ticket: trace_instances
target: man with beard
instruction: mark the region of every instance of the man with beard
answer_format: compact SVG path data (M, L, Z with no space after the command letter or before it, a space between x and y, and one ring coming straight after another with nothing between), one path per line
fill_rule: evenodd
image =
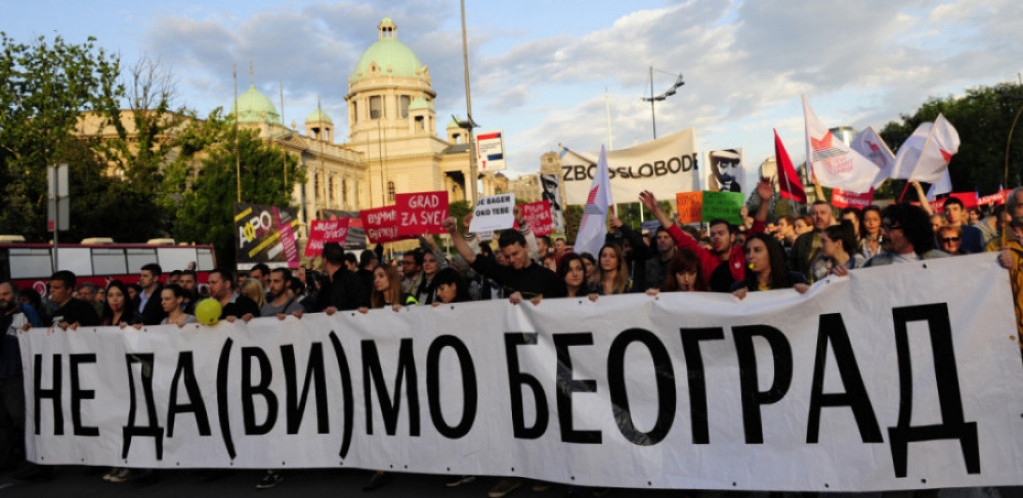
M210 296L220 302L222 309L220 320L229 317L239 318L246 320L260 316L260 310L257 304L251 299L238 293L234 287L234 275L227 269L214 269L209 274L208 281Z
M295 297L290 294L288 287L291 276L290 271L285 268L276 268L270 271L269 279L268 298L261 311L261 317L285 315L304 310L302 306Z
M178 280L178 285L187 293L183 306L186 313L194 315L194 310L198 297L197 279L195 270L181 270Z
M655 236L655 242L657 255L651 258L646 261L646 289L661 289L667 276L667 269L669 264L676 254L676 246L674 240L668 230L663 226L656 229Z
M696 239L685 233L669 219L660 207L654 195L648 191L640 193L640 200L668 230L678 247L691 249L699 257L705 278L708 278L712 292L730 292L732 284L745 279L746 259L743 246L735 243L737 228L724 219L715 219L710 222L710 241L712 246L710 250L701 247ZM749 231L750 235L764 231L770 201L774 191L772 182L763 177L757 186L757 194L761 201L752 226Z

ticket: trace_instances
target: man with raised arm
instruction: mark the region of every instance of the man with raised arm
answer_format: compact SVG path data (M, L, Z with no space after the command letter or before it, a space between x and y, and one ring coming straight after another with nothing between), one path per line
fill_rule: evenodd
M696 253L701 262L705 277L709 279L712 290L718 292L729 292L732 284L745 279L746 261L743 246L734 244L735 228L725 219L714 219L710 223L712 251L699 246L698 241L675 225L660 208L654 194L648 191L640 193L640 200L655 216L667 230L679 248L688 248ZM757 186L757 193L761 201L759 208L754 217L754 223L748 234L764 232L770 201L774 193L772 182L763 177Z

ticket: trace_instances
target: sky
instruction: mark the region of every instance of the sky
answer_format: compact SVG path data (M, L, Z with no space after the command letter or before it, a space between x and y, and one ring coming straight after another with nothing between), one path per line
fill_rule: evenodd
M640 99L650 94L652 66L654 93L662 93L682 74L685 85L655 108L658 136L694 127L700 151L743 147L748 175L774 152L772 128L777 129L794 162L805 159L801 97L804 93L826 126L881 127L901 114L911 114L931 96L962 95L967 88L1019 80L1023 65L1023 3L1016 0L828 0L686 1L616 0L499 2L466 0L471 95L474 119L484 131L504 130L509 177L538 172L541 154L564 147L597 152L603 144L622 149L652 139L650 104ZM346 82L362 52L377 40L377 23L387 15L397 24L397 38L411 48L430 70L436 98L437 124L443 128L453 115L466 116L459 2L448 0L385 0L329 3L295 0L141 2L42 0L32 2L0 0L0 29L19 42L58 35L70 42L82 42L89 36L128 66L145 56L156 60L174 76L179 103L204 114L219 106L229 108L234 94L231 65L238 66L239 94L249 85L249 60L254 68L252 82L278 105L283 84L285 122L301 125L320 99L324 111L334 118L336 137L347 137Z

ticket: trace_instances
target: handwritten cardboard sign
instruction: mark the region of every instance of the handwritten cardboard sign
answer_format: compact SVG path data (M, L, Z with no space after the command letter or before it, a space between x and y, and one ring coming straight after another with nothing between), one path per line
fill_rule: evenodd
M514 223L514 216L515 198L514 194L501 194L481 197L473 213L473 217L468 231L475 233L511 228Z
M678 218L681 223L699 223L702 219L702 206L703 192L697 191L695 192L685 192L676 194L676 206L678 214Z
M553 231L553 219L549 200L544 200L536 202L524 204L521 207L523 211L523 217L535 236L539 236L550 235Z

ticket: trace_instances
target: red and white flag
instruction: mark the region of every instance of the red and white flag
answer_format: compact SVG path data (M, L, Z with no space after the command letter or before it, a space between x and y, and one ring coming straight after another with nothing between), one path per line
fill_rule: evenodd
M804 188L785 148L776 130L774 130L776 159L778 171L778 176L779 192L781 197L805 204L807 201L807 197Z
M872 126L870 126L859 133L853 140L851 144L851 148L873 162L879 169L872 185L873 188L878 188L886 179L890 177L895 161L895 156L887 145Z
M605 150L602 147L595 171L574 245L574 250L577 254L586 252L599 258L599 251L605 242L607 231L606 221L609 207L613 204L610 187L610 181Z
M899 148L892 174L892 178L900 178L929 183L935 183L941 181L948 168L952 156L958 152L960 141L957 130L940 114L934 123L927 122L921 123L913 133Z
M807 163L812 165L813 172L821 185L859 193L868 192L878 174L878 167L870 160L834 136L816 115L810 106L807 99L803 95Z

